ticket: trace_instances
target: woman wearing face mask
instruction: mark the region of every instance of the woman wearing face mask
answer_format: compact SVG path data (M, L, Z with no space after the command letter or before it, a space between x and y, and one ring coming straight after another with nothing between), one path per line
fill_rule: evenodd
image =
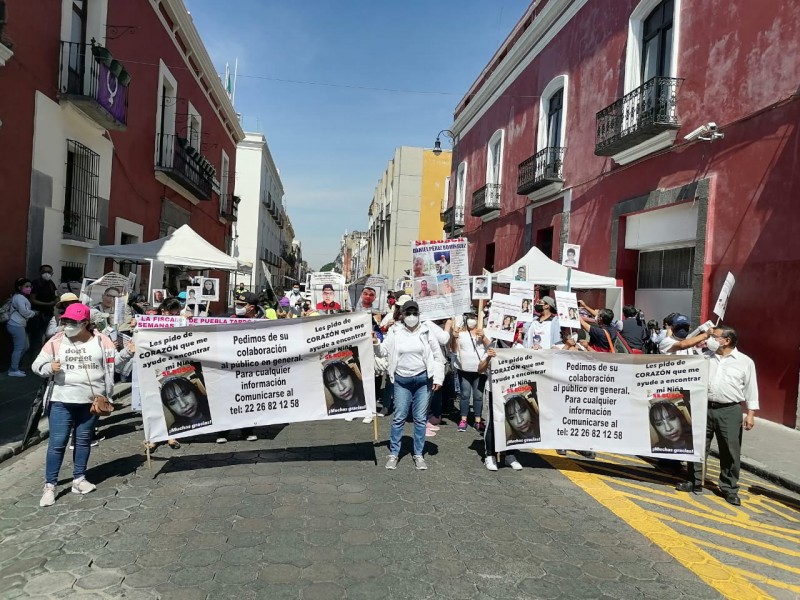
M11 313L6 326L13 343L13 348L11 356L11 365L7 376L14 377L25 377L26 373L20 369L20 362L22 357L29 348L29 343L26 328L28 320L38 315L32 308L29 298L32 288L32 282L25 278L15 280L15 288L11 300Z
M390 452L385 465L387 469L396 469L403 430L409 411L413 411L414 430L413 441L414 450L413 459L416 470L427 470L423 454L426 430L426 422L431 393L440 388L444 378L444 359L438 342L427 323L420 323L418 303L406 300L402 307L403 321L394 325L380 344L374 337L375 351L378 356L388 358L387 372L393 384L395 410L391 428L389 448Z
M83 304L75 303L66 308L61 319L63 331L55 334L46 344L32 366L33 371L43 377L53 377L53 387L49 411L49 439L46 460L46 479L40 506L50 506L55 502L56 486L70 433L74 428L73 477L71 492L78 494L87 494L95 490L96 486L88 482L85 477L97 417L90 412L94 396L112 397L115 367L119 370L132 356L132 347L127 347L118 353L112 341L106 336L94 330L90 323L90 309Z
M477 312L471 311L464 314L464 327L456 329L452 338L451 348L457 357L456 375L459 379L460 399L460 421L457 429L462 432L467 430L470 401L472 399L474 419L474 428L480 432L484 432L485 426L482 420L483 397L487 376L480 372L479 366L486 354L486 348L491 344L491 340L484 335L483 329L478 327Z

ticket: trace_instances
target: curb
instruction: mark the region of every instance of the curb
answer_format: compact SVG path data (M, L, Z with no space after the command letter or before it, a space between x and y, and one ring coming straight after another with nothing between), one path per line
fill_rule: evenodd
M49 438L49 421L47 417L42 417L37 426L38 431L31 437L27 444L23 447L22 441L13 442L0 447L0 464L20 454L24 451L36 446L45 440ZM126 403L122 402L123 397L130 395L131 383L122 383L116 385L112 400L115 405L129 405L131 402Z
M746 470L786 489L796 493L800 493L800 482L781 472L772 470L767 466L760 462L742 455L741 458L741 467ZM719 451L712 449L711 454L719 459Z

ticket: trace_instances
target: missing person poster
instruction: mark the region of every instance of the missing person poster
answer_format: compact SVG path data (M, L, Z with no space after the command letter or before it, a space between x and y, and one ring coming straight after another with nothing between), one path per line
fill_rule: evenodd
M416 241L412 251L412 274L414 299L419 304L421 320L433 320L447 318L466 312L472 307L471 299L468 255L468 242L464 239L441 241Z
M370 415L375 413L374 372L371 315L363 314L327 315L311 320L248 320L243 324L237 323L137 330L135 337L137 351L135 367L146 439L155 442L177 437L274 424Z
M310 277L311 284L312 304L318 311L340 311L347 307L345 279L343 275L333 272L313 272Z
M472 278L472 300L487 300L491 298L492 282L491 275L480 275Z
M729 271L721 289L713 311L721 320L724 320L725 315L729 298L735 283L735 276Z
M580 329L581 327L578 304L576 294L572 292L557 291L554 292L557 309L557 313L560 326Z
M707 361L700 356L634 355L571 352L554 350L537 352L513 349L499 349L491 365L494 431L497 451L516 448L569 449L639 455L697 462L704 460L707 400Z
M516 331L517 323L520 319L522 308L522 299L518 297L502 294L493 294L487 322L484 325L484 330L486 335L491 338L509 341L513 341Z
M573 244L565 244L562 257L562 265L571 268L578 268L579 264L581 246Z
M368 275L358 279L349 286L350 304L356 312L383 313L387 313L387 300L389 288L389 279L381 275Z

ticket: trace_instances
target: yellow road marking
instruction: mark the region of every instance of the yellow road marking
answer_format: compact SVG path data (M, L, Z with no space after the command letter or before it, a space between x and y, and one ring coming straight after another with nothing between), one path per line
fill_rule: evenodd
M795 567L774 561L754 554L734 549L728 546L723 546L695 538L696 544L739 557L793 573L800 574L800 569Z
M747 570L734 567L730 567L733 571L738 572L741 576L750 577L762 583L775 587L795 592L800 592L800 586L787 583L769 578L766 577L757 573L747 571Z
M752 500L755 500L762 508L772 512L791 522L800 522L800 520L783 512L777 508L772 506L764 500L772 500L758 496L752 496ZM779 504L773 500L770 501Z
M540 455L567 478L602 505L665 551L694 573L710 586L726 597L737 599L750 600L771 598L768 594L742 576L742 574L722 563L697 545L689 538L677 532L606 483L599 477L589 472L578 463L560 457L553 451L539 451ZM571 469L566 468L569 463Z

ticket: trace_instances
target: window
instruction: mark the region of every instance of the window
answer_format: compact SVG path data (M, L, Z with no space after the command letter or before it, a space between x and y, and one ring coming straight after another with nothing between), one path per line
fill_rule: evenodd
M447 209L448 205L450 186L450 177L446 177L444 184L444 190L441 209L442 213Z
M77 282L79 285L84 277L85 264L83 263L67 261L62 261L60 272L60 282ZM80 285L78 286L78 290L73 293L77 294L80 290ZM72 285L69 290L73 291Z
M156 164L167 167L172 167L172 156L175 146L174 141L177 99L177 81L161 60L159 72L159 81L157 101L156 142Z
M553 94L548 101L547 122L547 133L548 147L561 147L561 127L563 112L563 87Z
M220 214L232 213L232 202L231 193L229 189L229 159L226 153L222 150L220 183L219 202L219 206Z
M97 240L97 210L98 200L100 156L75 140L67 140L66 181L65 188L63 234L69 238L83 240Z
M495 268L494 266L495 258L495 243L493 242L486 245L485 253L484 268L485 269L490 272L494 272Z
M638 289L691 289L695 247L680 248L639 253Z
M565 146L568 90L568 75L560 75L551 80L542 92L539 108L539 116L537 142L538 153L546 148L559 148Z
M188 107L186 137L190 145L199 150L201 147L201 134L202 118L190 101Z
M486 183L497 185L501 184L502 166L503 136L503 129L496 131L492 137L488 145L487 160L487 168Z
M467 165L465 161L459 164L456 175L456 186L454 202L455 208L455 212L463 214L465 204L466 190L466 183Z
M69 43L67 66L68 72L67 85L69 90L78 90L83 91L83 78L85 69L86 53L86 32L87 14L84 0L75 0L71 3Z
M625 69L624 94L627 94L656 76L676 78L677 74L681 0L641 0L630 16Z

